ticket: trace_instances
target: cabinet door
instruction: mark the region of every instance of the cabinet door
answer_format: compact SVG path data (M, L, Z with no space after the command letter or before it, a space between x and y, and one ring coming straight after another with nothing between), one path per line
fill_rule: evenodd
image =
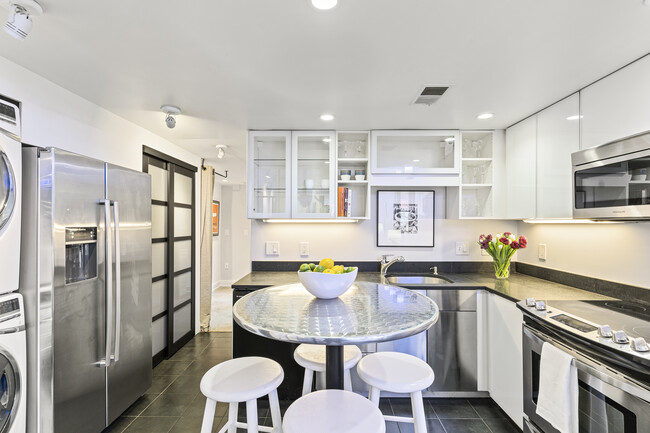
M373 174L449 173L460 173L460 156L459 131L414 131L371 131L371 162Z
M578 151L580 138L578 114L579 110L579 95L576 93L537 114L537 218L572 218L572 174L571 153Z
M582 132L581 145L582 149L590 148L642 132L650 130L650 79L650 55L587 87L580 92L581 100L581 124Z
M250 131L249 136L248 161L248 218L287 218L291 216L290 203L291 195L290 191L291 179L291 133L287 131Z
M507 129L506 134L506 147L507 205L506 217L511 219L534 218L536 214L536 201L535 197L536 189L536 145L537 117L533 116Z
M490 292L487 300L488 378L490 396L521 429L523 421L523 367L522 330L523 316L514 303Z
M330 131L292 132L292 218L328 218L336 216L336 160L335 133Z

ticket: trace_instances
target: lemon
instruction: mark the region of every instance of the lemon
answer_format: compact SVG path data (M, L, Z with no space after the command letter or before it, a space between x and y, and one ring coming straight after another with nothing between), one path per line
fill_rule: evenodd
M345 269L343 265L335 265L337 266L333 266L332 269L335 273L339 274L344 272L344 268Z
M325 274L336 274L337 272L335 270L331 269L326 269L322 272Z
M326 269L330 269L334 266L334 262L333 259L329 258L324 258L326 259L321 260L319 264L319 265L324 267Z

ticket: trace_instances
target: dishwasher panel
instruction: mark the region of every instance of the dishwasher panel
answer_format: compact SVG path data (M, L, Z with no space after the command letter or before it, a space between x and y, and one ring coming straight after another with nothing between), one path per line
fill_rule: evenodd
M438 322L428 330L428 362L434 370L435 376L434 384L427 391L436 392L477 392L477 313L473 311L441 311Z

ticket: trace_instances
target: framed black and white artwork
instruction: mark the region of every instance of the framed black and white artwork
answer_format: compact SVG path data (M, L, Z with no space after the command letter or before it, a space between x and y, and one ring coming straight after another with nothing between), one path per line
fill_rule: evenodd
M379 190L377 194L377 247L434 247L434 225L435 191L393 191Z

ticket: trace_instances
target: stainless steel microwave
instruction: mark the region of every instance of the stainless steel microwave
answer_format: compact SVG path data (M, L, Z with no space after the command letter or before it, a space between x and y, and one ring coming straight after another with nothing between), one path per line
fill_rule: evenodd
M650 131L572 154L573 200L573 217L577 219L608 220L639 220L650 219Z

